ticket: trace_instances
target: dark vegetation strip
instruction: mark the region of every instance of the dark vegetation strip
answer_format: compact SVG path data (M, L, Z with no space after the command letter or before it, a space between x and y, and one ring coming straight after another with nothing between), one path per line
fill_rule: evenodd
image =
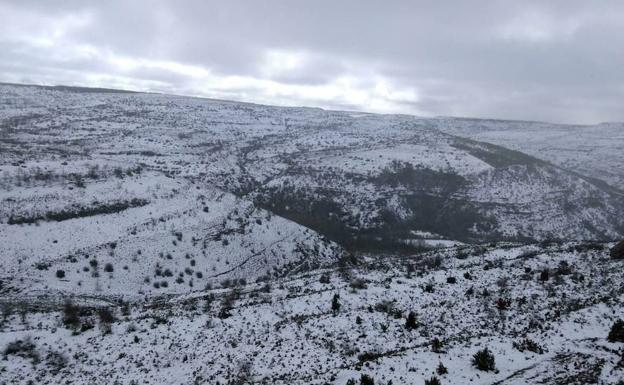
M28 224L32 224L41 221L54 221L58 222L71 219L93 216L103 214L111 214L120 212L130 208L139 207L147 205L150 201L138 198L134 198L127 201L122 201L111 203L102 203L87 207L79 207L58 211L49 211L40 215L32 216L10 216L8 219L7 224L11 225Z

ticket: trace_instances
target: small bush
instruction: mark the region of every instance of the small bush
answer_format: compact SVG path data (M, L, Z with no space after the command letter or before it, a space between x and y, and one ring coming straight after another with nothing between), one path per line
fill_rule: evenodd
M472 365L476 367L478 370L487 371L495 371L495 360L494 356L490 350L486 347L473 355L472 361Z
M66 327L75 331L80 327L80 308L74 305L69 301L65 303L63 310L63 320L62 318L63 323Z
M528 351L538 354L543 354L544 352L543 348L537 343L529 338L526 338L518 342L513 342L512 346L517 350L521 352Z
M447 276L446 282L450 284L455 284L457 281L456 277L452 276L448 277Z
M406 324L405 325L408 330L412 330L417 328L418 324L417 323L416 314L412 311L410 311L406 320Z
M358 355L358 360L361 364L362 363L370 361L374 361L382 357L382 354L377 352L365 352Z
M356 278L350 282L350 287L355 290L359 290L366 289L367 287L367 281L361 278Z
M10 355L14 355L20 357L32 360L33 364L37 364L40 360L39 354L36 349L36 345L31 341L30 337L27 337L23 340L17 340L8 344L4 351L4 355L5 359Z
M111 334L112 332L112 328L111 324L116 320L110 308L101 308L97 311L100 322L100 326L101 330L104 335Z
M106 307L105 307L98 309L98 312L97 312L100 322L108 324L112 323L115 321L115 317L113 313L110 308Z
M319 279L319 282L323 284L329 284L330 282L330 275L326 273L322 273Z
M512 301L503 298L499 298L496 303L496 306L499 311L504 311L509 309L510 303Z
M440 375L444 375L448 373L448 369L444 366L442 362L441 361L436 369L437 374Z
M441 383L439 379L436 377L434 376L427 380L426 378L425 383L425 385L441 385Z
M110 273L114 271L113 265L110 263L106 263L104 267L104 271Z
M339 301L340 297L339 294L334 294L334 295L332 299L332 304L331 306L333 314L335 315L340 311L341 305Z
M60 279L63 279L65 276L65 271L63 270L57 270L56 273L56 277Z
M624 240L622 240L613 247L611 248L610 253L611 258L616 259L624 259Z
M364 374L362 374L360 380L360 385L374 385L374 381L373 378L368 375Z
M433 352L438 353L442 353L443 351L443 342L437 337L433 339L431 343L431 348Z
M624 342L624 321L620 319L619 319L614 322L607 338L609 342Z

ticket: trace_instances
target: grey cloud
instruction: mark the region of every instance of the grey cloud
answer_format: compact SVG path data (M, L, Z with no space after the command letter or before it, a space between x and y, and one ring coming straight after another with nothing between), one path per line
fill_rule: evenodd
M37 45L42 36L29 36L29 32L0 36L0 46L11 47L0 52L0 80L29 79L33 81L62 83L69 81L90 85L94 78L116 84L92 84L101 86L121 84L170 92L215 95L261 102L423 114L475 116L585 123L624 120L624 71L624 3L617 1L436 1L302 1L193 1L177 2L161 0L117 1L27 1L1 2L0 22L17 31L26 18L52 31L60 29L53 23L73 15L78 22L47 45ZM274 68L267 70L267 54L281 53ZM56 58L51 52L68 52Z

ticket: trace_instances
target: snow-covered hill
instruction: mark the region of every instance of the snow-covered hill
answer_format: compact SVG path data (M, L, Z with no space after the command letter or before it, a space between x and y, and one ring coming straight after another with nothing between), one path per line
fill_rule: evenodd
M86 177L80 187L59 177L43 181L33 181L0 193L4 223L0 224L0 241L2 245L3 267L0 277L4 283L4 291L25 293L57 291L102 295L138 295L185 292L202 289L225 280L254 280L281 274L288 270L313 267L334 261L341 255L340 248L308 229L256 207L251 203L208 186L181 178L171 178L160 173L138 169L107 168L96 162L99 167L88 166L93 178Z
M463 241L543 239L615 239L623 230L624 197L620 191L537 158L490 144L457 137L437 130L435 120L393 115L357 114L306 108L285 108L153 94L87 92L80 90L9 86L0 86L4 185L11 187L18 180L44 178L46 173L69 169L79 162L109 162L161 172L175 179L185 178L230 193L312 229L346 246L356 249L396 250L413 241L410 235L415 231L426 231Z
M586 154L586 170L564 160L567 151L543 152L545 148L466 135L464 120L436 119L267 106L165 95L47 87L0 85L0 354L0 384L249 384L438 384L489 384L620 384L623 377L624 324L622 259L609 257L609 249L624 232L624 197L606 166L595 173L602 158L614 163L618 157Z
M624 123L605 123L594 125L567 125L536 122L451 118L438 118L429 120L432 126L449 133L472 139L496 144L532 155L588 177L602 180L619 189L624 191L624 150Z

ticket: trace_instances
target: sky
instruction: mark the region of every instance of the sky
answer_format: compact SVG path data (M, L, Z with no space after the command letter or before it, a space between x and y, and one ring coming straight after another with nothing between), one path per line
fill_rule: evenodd
M209 1L123 0L92 1L0 0L0 81L33 84L91 86L169 93L270 104L430 116L459 116L590 124L609 121L624 121L624 0L501 1L297 0L219 0Z

